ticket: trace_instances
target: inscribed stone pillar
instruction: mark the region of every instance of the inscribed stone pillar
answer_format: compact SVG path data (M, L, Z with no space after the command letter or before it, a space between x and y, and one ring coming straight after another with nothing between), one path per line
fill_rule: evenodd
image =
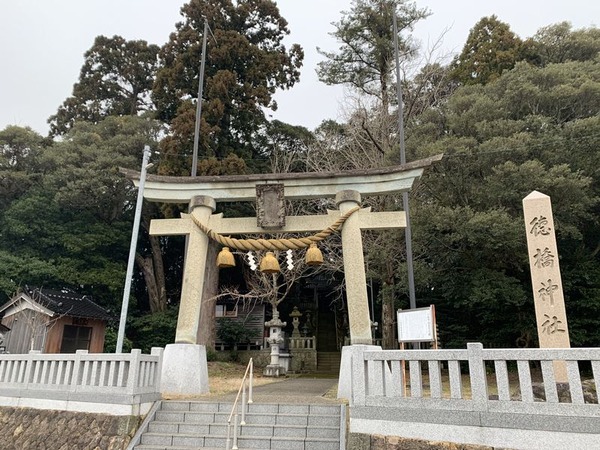
M206 265L209 238L197 227L193 227L190 231L186 245L186 253L181 296L175 341L177 343L187 343L196 344L200 317L201 303ZM206 225L216 206L214 199L207 196L195 196L190 202L190 213L202 223Z
M366 285L366 278L361 231L359 217L360 211L351 215L344 224L341 231L347 302L351 344L372 344L371 325ZM340 191L336 196L336 203L342 215L349 210L360 205L361 199L359 192L351 190Z
M537 191L533 192L523 199L523 205L532 283L540 348L570 348L570 343L557 248L550 197ZM554 363L556 382L567 382L565 364Z

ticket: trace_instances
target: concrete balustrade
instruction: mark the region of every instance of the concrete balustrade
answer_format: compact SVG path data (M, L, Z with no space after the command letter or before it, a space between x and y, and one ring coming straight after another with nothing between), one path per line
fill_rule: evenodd
M367 350L352 358L351 405L351 432L371 434L398 435L406 437L513 448L545 448L593 448L600 440L600 408L596 394L600 385L600 348L562 349L484 349L481 344L468 344L467 349L449 350ZM556 361L563 361L567 368L568 383L557 383L554 369Z
M140 350L133 350L128 354L90 354L82 349L74 354L42 354L38 352L31 352L27 354L0 354L0 406L16 406L104 413L120 415L137 415L146 413L152 403L160 398L160 377L163 348L153 348L150 355L143 355Z
M445 408L459 405L463 402L470 402L480 409L488 409L495 404L508 401L515 407L523 403L534 403L532 365L539 367L539 377L545 391L546 403L559 403L552 361L564 361L568 371L568 382L566 387L570 393L571 401L562 405L584 405L583 390L579 362L584 362L591 371L587 376L598 388L600 384L600 348L578 349L485 349L479 344L468 344L467 350L406 350L364 351L362 360L357 358L353 359L353 404L377 404L383 406L407 399L434 407L439 404ZM519 386L519 401L510 393L509 364L515 365L518 379L511 384ZM470 394L464 391L463 380L469 386ZM424 393L424 379L427 375L427 394ZM490 386L488 374L492 374Z

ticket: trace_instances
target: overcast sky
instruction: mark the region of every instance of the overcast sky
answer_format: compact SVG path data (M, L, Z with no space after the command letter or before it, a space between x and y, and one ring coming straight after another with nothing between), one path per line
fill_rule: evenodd
M180 20L179 10L186 0L0 0L0 130L9 125L28 126L45 135L48 130L46 120L71 93L83 61L83 53L90 48L96 35L120 35L127 39L142 39L158 45L165 43L176 22ZM574 28L597 26L600 19L600 2L588 0L416 0L419 7L428 7L433 14L419 24L414 33L426 49L443 34L443 49L446 54L460 51L470 30L480 18L495 14L522 38L530 37L541 27L565 20L571 22ZM325 50L335 50L338 44L328 35L333 29L331 23L340 19L340 11L350 9L351 0L277 0L282 16L288 20L291 34L286 43L299 43L305 50L305 59L300 82L292 89L275 96L280 108L272 116L285 122L314 129L324 119L343 119L346 94L343 89L324 85L318 81L315 72L316 65L322 58L316 51L317 45Z

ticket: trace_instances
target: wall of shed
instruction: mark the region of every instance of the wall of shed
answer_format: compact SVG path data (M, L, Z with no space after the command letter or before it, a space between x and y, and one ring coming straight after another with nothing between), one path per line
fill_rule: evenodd
M5 333L5 344L7 353L18 354L27 353L31 350L38 350L42 352L46 336L46 324L50 318L45 314L29 309L25 309L15 314L12 314L2 319L2 324L11 329ZM32 336L33 338L33 346L32 343Z
M239 350L258 349L262 348L264 342L265 330L265 305L256 305L251 311L244 311L240 304L237 317L225 317L224 320L231 320L237 322L244 323L245 328L251 331L251 337L248 343L242 343L238 348ZM215 347L216 350L231 350L218 338L219 320L221 318L217 318L216 328L217 332Z
M37 350L46 353L60 353L64 327L66 325L81 325L81 319L65 316L54 320L46 315L29 309L26 309L4 318L1 323L10 328L9 332L5 333L5 344L7 353L20 354L27 353L31 350ZM103 353L106 321L94 319L86 319L86 325L92 328L89 353ZM33 347L30 346L33 335Z
M46 353L60 353L63 336L64 326L67 325L85 326L93 328L92 329L89 353L103 353L104 345L106 322L96 319L84 319L84 322L76 318L65 316L57 320L48 333L45 350L43 351Z

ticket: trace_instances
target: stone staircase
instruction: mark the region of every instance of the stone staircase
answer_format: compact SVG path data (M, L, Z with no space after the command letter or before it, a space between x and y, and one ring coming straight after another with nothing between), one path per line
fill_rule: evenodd
M337 377L339 373L340 364L341 358L341 352L321 352L321 351L317 353L317 373L323 373L335 375Z
M246 415L246 424L240 427L238 442L238 449L262 449L343 450L345 446L346 412L345 405L253 403L249 405ZM177 450L205 448L226 449L227 421L233 404L190 401L162 401L148 416L129 448L140 450Z

